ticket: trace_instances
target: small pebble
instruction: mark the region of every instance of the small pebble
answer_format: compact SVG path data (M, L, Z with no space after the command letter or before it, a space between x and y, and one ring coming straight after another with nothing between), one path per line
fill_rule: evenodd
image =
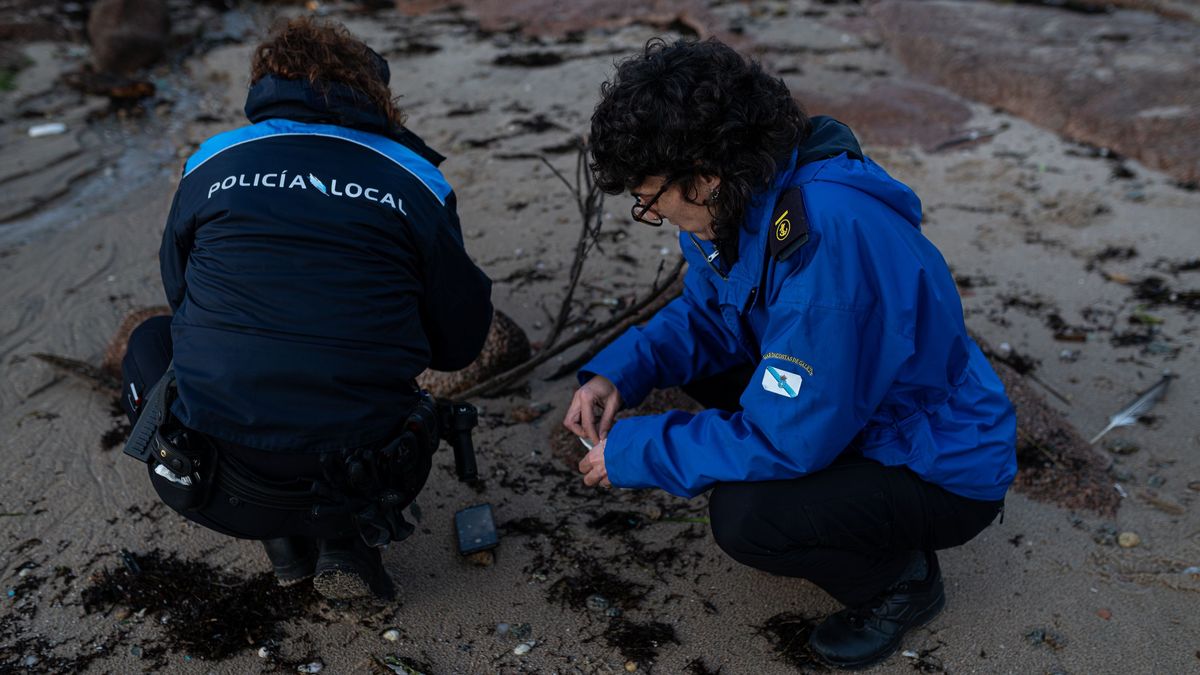
M513 654L519 656L524 655L530 652L536 643L532 641L528 641L517 645L513 650Z
M117 609L114 615L118 621L123 621L127 619L132 615L132 612L129 608L123 607Z
M901 655L908 658L918 658L919 654L912 650L904 650Z
M1118 535L1118 543L1121 548L1132 548L1138 546L1140 543L1140 537L1135 532L1123 532Z
M1162 487L1166 483L1166 479L1164 477L1155 475L1148 478L1146 483L1151 487Z
M257 653L258 657L265 659L270 657L270 651L267 646L263 646L259 648Z
M143 649L138 645L131 646L129 651L131 656L137 658L141 658L143 654Z
M297 667L297 672L302 673L318 673L322 671L324 667L323 661L315 661L307 664L304 664Z
M26 656L22 663L26 668L30 668L38 663L38 657L31 655Z
M496 627L496 634L502 636L506 635L510 629L510 625L507 623L499 623Z
M1188 483L1188 489L1194 491L1200 492L1200 481L1193 481Z
M31 569L29 568L24 568L19 571L18 575L21 579L27 576L31 573Z
M627 672L635 672L638 668L638 664L634 661L630 660L625 663L624 667Z
M609 608L611 604L609 600L603 596L598 594L587 596L586 601L586 605L589 610L596 611L603 611Z
M1097 611L1097 615L1101 618L1105 620L1110 620L1112 617L1112 613L1110 609L1106 608L1102 608Z
M623 613L619 607L609 607L604 613L609 617L621 617Z
M1200 566L1191 566L1183 570L1183 574L1188 575L1200 577Z
M386 631L381 635L384 639L391 642L397 642L400 638L400 631L393 628Z

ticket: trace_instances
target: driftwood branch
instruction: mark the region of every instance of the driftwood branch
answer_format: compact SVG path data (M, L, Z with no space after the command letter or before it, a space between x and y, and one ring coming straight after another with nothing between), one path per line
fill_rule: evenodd
M617 315L597 326L584 330L551 347L544 347L530 359L490 378L461 393L456 394L456 398L465 399L472 397L493 394L510 388L543 363L569 349L588 340L593 339L629 322L635 322L640 318L648 318L642 312L652 305L672 288L674 282L682 273L684 261L681 256L670 272L646 294Z
M632 326L643 323L682 293L682 258L680 258L676 266L666 280L661 292L653 293L649 304L606 331L591 331L600 335L582 353L563 365L545 379L555 380L574 372L585 364ZM659 288L659 280L664 266L661 262L657 273L654 288Z

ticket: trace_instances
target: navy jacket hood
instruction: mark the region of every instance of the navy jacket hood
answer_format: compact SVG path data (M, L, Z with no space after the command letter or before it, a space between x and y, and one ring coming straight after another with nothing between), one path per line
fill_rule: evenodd
M385 114L360 92L339 82L323 83L317 86L303 80L282 78L268 74L250 87L244 109L246 116L251 123L258 123L265 120L279 118L308 123L324 123L361 130L382 135L405 145L435 166L439 166L446 158L428 147L421 138L406 128L392 124Z
M812 162L837 156L844 153L852 159L861 160L863 156L859 143L848 126L828 116L816 116L810 119L813 126L809 135L800 145L797 152L796 166L799 167Z

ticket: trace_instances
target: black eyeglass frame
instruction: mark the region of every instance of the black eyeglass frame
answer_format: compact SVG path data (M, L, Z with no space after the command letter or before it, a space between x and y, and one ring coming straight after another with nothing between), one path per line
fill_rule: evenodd
M661 187L651 199L643 205L639 196L635 195L634 197L635 202L632 206L630 212L632 218L636 221L654 227L660 227L666 220L660 216L655 220L649 220L644 216L653 206L657 201L673 184L679 180L679 177L671 177L664 181Z

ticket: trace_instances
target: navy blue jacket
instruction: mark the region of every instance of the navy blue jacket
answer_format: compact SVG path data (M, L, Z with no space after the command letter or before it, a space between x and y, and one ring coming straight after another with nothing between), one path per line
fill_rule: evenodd
M265 77L251 88L245 108L252 125L213 136L188 160L167 223L160 254L163 283L174 314L172 336L179 397L172 410L185 426L223 440L265 450L313 452L359 446L384 440L394 432L415 399L414 377L428 367L449 371L467 366L479 353L491 321L490 282L465 253L452 189L435 166L443 159L408 131L391 126L383 115L347 88L335 84L323 95L304 82Z

